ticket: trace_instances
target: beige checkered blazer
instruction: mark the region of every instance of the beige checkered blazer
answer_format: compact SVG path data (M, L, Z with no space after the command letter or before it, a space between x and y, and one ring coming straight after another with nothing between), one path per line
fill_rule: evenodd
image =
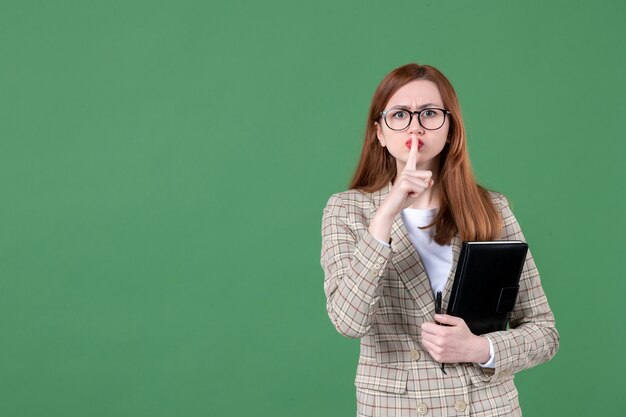
M377 209L391 189L389 185L374 193L350 190L331 196L323 212L321 262L325 274L324 287L329 317L338 331L347 337L360 338L360 354L355 382L357 395L357 416L516 416L521 415L516 388L513 381L514 373L549 360L558 350L559 339L553 316L540 283L539 275L530 251L522 273L518 299L510 321L510 330L487 334L495 349L496 368L487 370L470 363L448 364L445 375L419 342L422 322L433 321L434 301L429 280L422 263L409 238L399 214L396 218L391 231L392 243L390 249L368 234L368 226ZM525 240L505 197L497 193L491 193L492 199L501 212L504 222L501 240ZM446 310L461 243L457 236L452 242L453 266L445 287L443 306Z

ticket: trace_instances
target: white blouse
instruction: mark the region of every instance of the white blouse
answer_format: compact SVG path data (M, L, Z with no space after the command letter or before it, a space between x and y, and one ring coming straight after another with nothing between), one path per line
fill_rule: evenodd
M440 245L433 240L435 231L433 226L424 230L419 228L430 225L435 218L438 209L423 209L407 208L401 211L401 216L410 239L419 255L429 278L434 297L438 291L443 293L446 282L452 266L452 244Z

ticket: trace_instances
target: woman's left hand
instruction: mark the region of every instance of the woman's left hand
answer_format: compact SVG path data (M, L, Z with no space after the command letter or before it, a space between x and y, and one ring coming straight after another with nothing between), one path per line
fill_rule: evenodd
M489 342L485 337L475 335L471 332L462 318L448 315L436 314L434 317L437 323L427 322L422 325L422 331L421 344L436 361L442 363L449 363L470 362L485 363L490 359Z

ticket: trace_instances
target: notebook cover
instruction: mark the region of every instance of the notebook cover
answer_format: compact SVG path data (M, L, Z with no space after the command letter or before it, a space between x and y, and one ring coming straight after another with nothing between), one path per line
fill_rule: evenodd
M501 330L506 330L510 314L515 304L519 287L519 281L529 245L520 241L500 241L476 242L463 242L449 301L447 314L463 318L472 332L478 335Z

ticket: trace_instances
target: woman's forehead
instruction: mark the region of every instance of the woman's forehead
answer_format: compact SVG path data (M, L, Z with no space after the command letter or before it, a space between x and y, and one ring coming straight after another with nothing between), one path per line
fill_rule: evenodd
M386 107L397 106L422 107L427 104L443 106L442 99L437 86L434 82L427 80L416 80L408 83L395 92L389 100Z

